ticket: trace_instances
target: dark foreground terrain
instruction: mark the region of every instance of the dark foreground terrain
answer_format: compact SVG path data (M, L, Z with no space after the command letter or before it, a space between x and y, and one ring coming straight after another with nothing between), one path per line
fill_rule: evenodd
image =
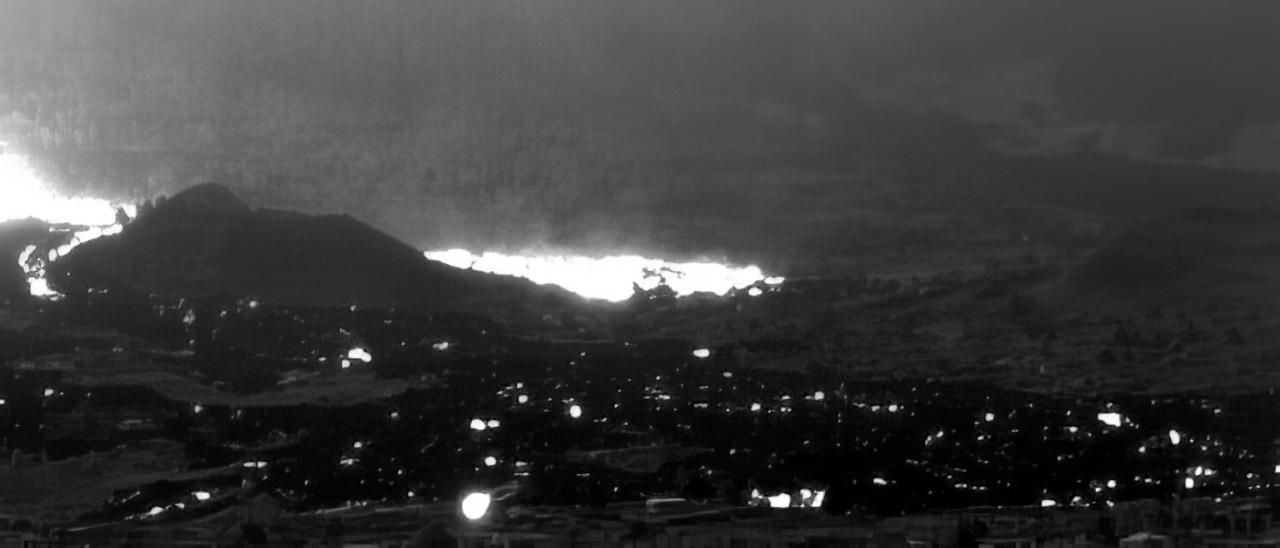
M250 294L154 285L108 252L144 240L147 219L51 265L93 283L58 285L69 294L57 301L16 299L0 316L0 436L9 462L0 472L0 500L7 512L41 524L234 522L244 505L266 494L289 513L365 504L453 503L463 493L507 485L515 506L590 507L668 497L736 506L760 504L777 493L811 493L803 503L832 514L889 515L943 507L1050 505L1097 509L1140 498L1265 496L1274 493L1277 458L1277 320L1268 250L1280 233L1280 215L1196 209L1102 240L1067 237L1063 246L1027 241L1023 258L974 270L896 276L796 277L779 286L677 299L656 290L613 305L567 301L557 293L512 307L389 306L348 297L341 304L273 298L265 281ZM213 270L238 256L225 249L198 259ZM116 260L111 269L83 265Z

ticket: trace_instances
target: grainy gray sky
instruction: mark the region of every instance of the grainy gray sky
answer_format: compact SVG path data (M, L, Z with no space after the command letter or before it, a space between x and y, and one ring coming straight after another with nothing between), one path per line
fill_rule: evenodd
M1280 171L1280 2L1135 1L1131 2L820 0L789 2L754 0L566 0L459 2L296 0L0 0L0 90L12 106L48 130L37 137L78 184L144 195L211 178L228 181L266 203L353 211L408 229L428 223L448 233L451 213L498 222L538 209L554 225L607 194L615 205L638 201L633 190L742 170L806 170L893 158L946 165L945 155L983 151L1042 154L1101 152L1143 159Z

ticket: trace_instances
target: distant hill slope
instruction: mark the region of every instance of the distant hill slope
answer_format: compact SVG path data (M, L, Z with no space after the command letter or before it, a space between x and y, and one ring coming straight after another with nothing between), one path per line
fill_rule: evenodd
M1269 209L1198 208L1169 216L1136 227L1101 249L1068 275L1067 290L1077 293L1098 295L1167 298L1182 296L1280 296L1280 211Z
M540 287L520 279L457 269L425 259L418 250L346 215L311 216L287 211L252 209L221 184L207 183L187 189L134 220L119 236L105 237L82 245L50 266L50 280L56 289L71 294L95 287L122 285L151 292L185 296L219 295L255 298L278 304L315 305L375 304L411 307L432 310L508 309L526 304L555 307L579 300L561 289Z

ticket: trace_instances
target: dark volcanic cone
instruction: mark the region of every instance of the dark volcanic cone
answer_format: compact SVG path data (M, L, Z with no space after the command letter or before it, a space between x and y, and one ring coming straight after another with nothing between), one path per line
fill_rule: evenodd
M209 296L251 297L278 304L309 305L335 305L360 304L404 306L432 310L454 310L508 308L527 303L552 306L578 300L559 289L544 288L520 279L461 270L426 259L419 251L347 215L311 216L288 211L252 209L221 184L207 183L185 190L140 216L120 234L85 243L50 267L51 285L69 295L95 287L123 286L148 292L188 297Z

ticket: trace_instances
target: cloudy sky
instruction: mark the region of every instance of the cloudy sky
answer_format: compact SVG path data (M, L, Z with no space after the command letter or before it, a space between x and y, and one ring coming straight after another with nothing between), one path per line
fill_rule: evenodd
M450 214L495 223L537 209L553 225L579 214L583 203L618 207L638 201L633 191L745 169L797 170L895 158L945 165L947 155L993 152L1024 154L1107 153L1137 159L1280 171L1280 3L1265 1L1030 2L675 0L627 1L571 0L456 2L294 0L0 0L0 93L40 130L29 133L77 185L141 195L172 190L202 179L226 180L264 203L351 211L385 219L410 239L451 227Z

